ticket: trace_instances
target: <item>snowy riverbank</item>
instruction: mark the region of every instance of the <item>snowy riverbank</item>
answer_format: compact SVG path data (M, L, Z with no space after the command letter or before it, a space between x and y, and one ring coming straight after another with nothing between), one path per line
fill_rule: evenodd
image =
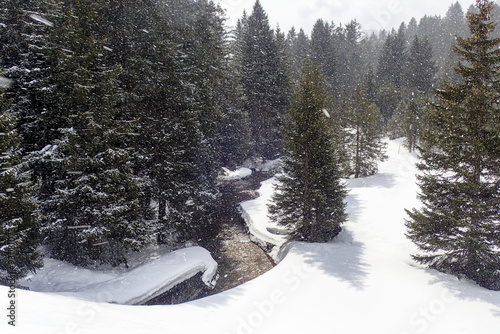
M86 333L117 332L121 334L136 333L214 334L326 333L447 334L497 334L500 327L500 292L489 291L467 281L459 281L455 277L423 268L412 261L410 254L417 252L414 246L405 236L405 208L411 208L419 204L416 197L415 168L416 157L406 151L399 141L390 141L388 151L389 159L380 165L379 174L363 179L349 181L348 211L349 219L338 238L327 244L311 244L293 243L287 246L288 253L276 267L258 278L231 290L199 300L175 306L125 306L94 302L52 293L18 291L19 320L16 328L7 325L7 318L0 323L0 333L60 333L71 332ZM0 296L6 296L9 288L1 286ZM1 297L0 301L7 305L7 297Z

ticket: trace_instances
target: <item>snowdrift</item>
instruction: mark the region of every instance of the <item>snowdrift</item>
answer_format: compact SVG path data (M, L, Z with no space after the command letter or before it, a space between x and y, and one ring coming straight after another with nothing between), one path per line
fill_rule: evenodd
M44 267L35 274L29 276L21 282L21 285L29 287L31 291L51 292L93 301L132 305L144 303L164 293L177 285L201 272L203 282L211 288L215 283L217 264L206 250L200 247L192 247L169 253L122 274L105 273L79 268L57 260L47 259Z
M240 208L241 214L248 228L252 238L252 240L264 246L268 244L273 246L270 256L276 261L279 250L283 244L287 241L287 231L283 227L279 226L271 221L268 216L267 206L270 201L274 191L274 187L277 182L276 178L272 178L261 183L261 186L257 192L259 197L253 200L247 201L240 203Z

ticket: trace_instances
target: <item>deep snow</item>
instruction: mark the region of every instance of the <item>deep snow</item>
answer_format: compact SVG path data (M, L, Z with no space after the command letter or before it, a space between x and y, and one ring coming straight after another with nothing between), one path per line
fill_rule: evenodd
M214 286L216 282L217 263L213 259L208 251L200 247L190 247L161 255L125 273L113 273L84 269L53 259L46 259L42 269L20 281L20 285L28 287L33 291L44 292L54 292L68 296L73 296L91 301L97 301L129 305L142 304L162 294L177 285L201 272L203 282L210 287Z
M240 203L240 208L242 216L249 230L252 239L263 246L272 245L273 247L269 255L275 260L277 259L280 248L287 240L287 232L285 228L279 226L270 220L268 216L267 205L271 198L278 180L274 177L261 183L261 186L257 192L259 196L255 199Z
M0 325L1 333L167 333L181 334L299 333L373 333L396 334L430 333L441 334L498 334L500 327L500 292L488 291L470 282L460 281L452 276L422 268L411 260L410 254L416 252L414 245L405 238L404 209L417 206L414 162L416 158L401 147L401 141L390 141L388 149L389 159L380 165L380 174L363 179L349 180L348 210L350 217L339 237L329 244L306 244L294 243L285 245L284 258L275 268L258 278L229 291L189 303L173 306L126 306L92 302L77 298L45 293L18 290L18 321L15 329L8 325L5 316ZM0 300L7 307L7 288L2 286L0 290ZM265 200L261 209L266 211Z

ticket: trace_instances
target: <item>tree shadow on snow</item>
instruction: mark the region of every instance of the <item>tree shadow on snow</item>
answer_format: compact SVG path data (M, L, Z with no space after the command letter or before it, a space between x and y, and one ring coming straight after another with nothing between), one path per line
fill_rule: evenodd
M344 227L342 231L331 243L325 244L301 244L300 247L302 253L305 258L305 263L323 271L328 275L348 283L358 290L364 290L365 286L365 282L368 275L368 269L369 265L363 260L363 256L365 249L363 243L355 240L348 227Z
M348 180L349 188L377 188L375 187L384 188L391 188L397 185L396 175L389 173L377 173L377 174L370 176L356 179L352 179Z
M346 199L346 211L348 215L348 221L344 226L348 226L351 224L355 224L359 221L360 215L362 212L364 208L361 202L358 198L359 196L355 194L349 193Z
M495 291L486 289L467 279L459 279L452 275L443 273L433 269L425 269L433 278L430 284L443 284L444 287L449 290L454 299L478 302L479 301L490 305L491 309L490 310L493 316L500 317L500 291Z
M367 272L368 264L363 260L363 256L365 249L364 244L356 239L349 228L352 224L356 224L363 209L362 204L358 199L358 196L354 194L349 194L346 200L347 204L348 221L342 226L342 230L338 236L330 243L323 245L320 252L309 252L307 262L325 271L326 273L349 283L358 290L363 290L365 279L369 273Z

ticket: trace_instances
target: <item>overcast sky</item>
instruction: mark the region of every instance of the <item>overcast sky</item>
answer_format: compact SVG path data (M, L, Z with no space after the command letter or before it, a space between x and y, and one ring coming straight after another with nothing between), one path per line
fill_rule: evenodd
M333 22L337 25L341 23L347 23L354 18L362 24L362 28L367 31L397 28L403 20L407 23L413 17L419 19L426 14L444 16L449 6L457 0L259 0L268 15L273 29L279 23L282 30L287 32L293 25L297 28L303 28L308 35L316 20L320 18ZM242 16L243 10L250 14L256 0L217 0L226 10L226 14L229 19L227 25L234 26L238 18ZM475 3L475 0L459 0L465 13L470 5Z

